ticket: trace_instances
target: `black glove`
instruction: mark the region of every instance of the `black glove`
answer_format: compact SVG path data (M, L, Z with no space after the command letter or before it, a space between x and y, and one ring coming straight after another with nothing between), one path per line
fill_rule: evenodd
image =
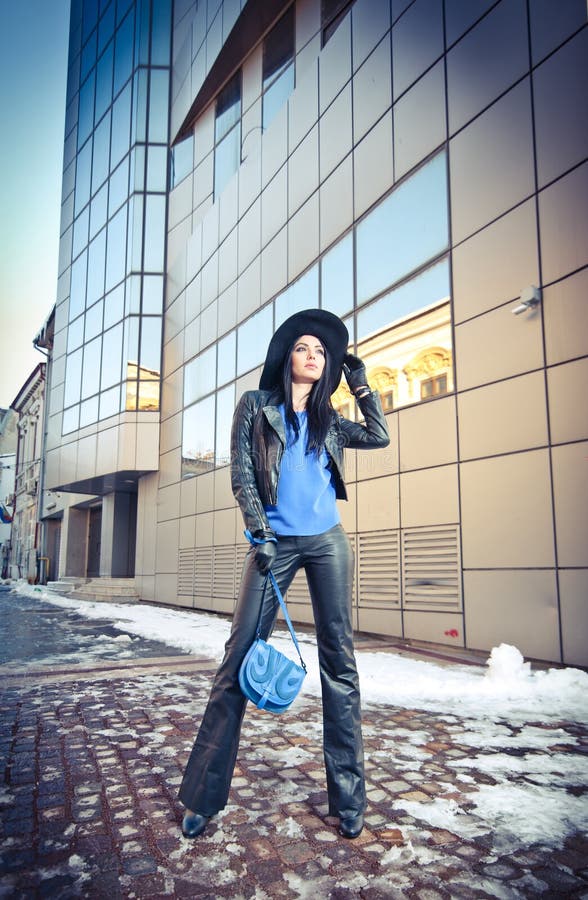
M277 543L273 540L267 539L267 534L263 533L256 533L255 538L264 539L264 542L255 545L254 558L258 569L263 576L269 572L277 554Z
M344 355L343 365L343 369L349 388L353 394L368 392L369 388L365 366L361 359L354 355L348 353ZM362 387L365 390L361 391Z

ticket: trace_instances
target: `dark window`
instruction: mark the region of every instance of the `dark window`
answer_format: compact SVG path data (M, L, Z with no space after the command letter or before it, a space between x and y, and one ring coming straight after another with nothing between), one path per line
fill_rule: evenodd
M324 46L332 36L347 13L353 4L354 0L321 0L321 17L322 45Z
M264 130L268 127L277 112L284 103L294 87L294 5L292 5L277 23L266 38L263 45L263 103L262 124Z
M422 400L448 393L447 378L447 373L425 379L421 381L421 398Z

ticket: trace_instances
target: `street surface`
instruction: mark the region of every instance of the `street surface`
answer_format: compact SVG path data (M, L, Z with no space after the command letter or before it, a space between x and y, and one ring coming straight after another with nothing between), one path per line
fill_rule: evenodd
M3 781L0 790L0 898L109 898L186 897L261 900L280 898L419 898L588 898L588 835L570 834L561 847L521 844L515 835L497 842L473 816L475 801L494 781L490 764L495 753L524 757L519 728L512 728L504 747L482 748L488 766L472 767L472 724L449 711L444 715L389 706L365 708L364 723L369 805L364 833L354 842L338 837L335 820L327 817L319 702L304 699L279 718L248 708L229 806L211 821L204 835L192 843L181 836L177 790L217 663L132 634L103 621L93 621L39 599L0 590L0 736ZM588 730L574 722L529 723L530 728L544 729L546 746L584 772L588 750ZM452 803L462 824L458 834L446 828L447 819L419 818L418 809ZM585 782L569 789L570 804L588 802Z

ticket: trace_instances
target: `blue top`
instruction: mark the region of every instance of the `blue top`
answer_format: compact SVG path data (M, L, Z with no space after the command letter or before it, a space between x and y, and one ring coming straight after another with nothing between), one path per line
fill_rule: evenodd
M285 410L282 404L279 409L285 424L286 436L286 447L282 457L277 490L278 505L265 507L270 526L277 535L314 535L323 533L338 524L340 519L336 503L336 495L326 451L307 453L308 427L306 412L296 413L300 429L298 440L294 443L294 431L285 421Z

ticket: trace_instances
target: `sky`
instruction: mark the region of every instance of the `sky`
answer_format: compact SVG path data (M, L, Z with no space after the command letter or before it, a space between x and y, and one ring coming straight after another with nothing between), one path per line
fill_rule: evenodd
M66 0L1 0L0 5L0 111L3 138L0 142L0 330L2 361L0 376L0 407L10 406L29 375L45 357L31 345L55 302L57 275L70 1Z

